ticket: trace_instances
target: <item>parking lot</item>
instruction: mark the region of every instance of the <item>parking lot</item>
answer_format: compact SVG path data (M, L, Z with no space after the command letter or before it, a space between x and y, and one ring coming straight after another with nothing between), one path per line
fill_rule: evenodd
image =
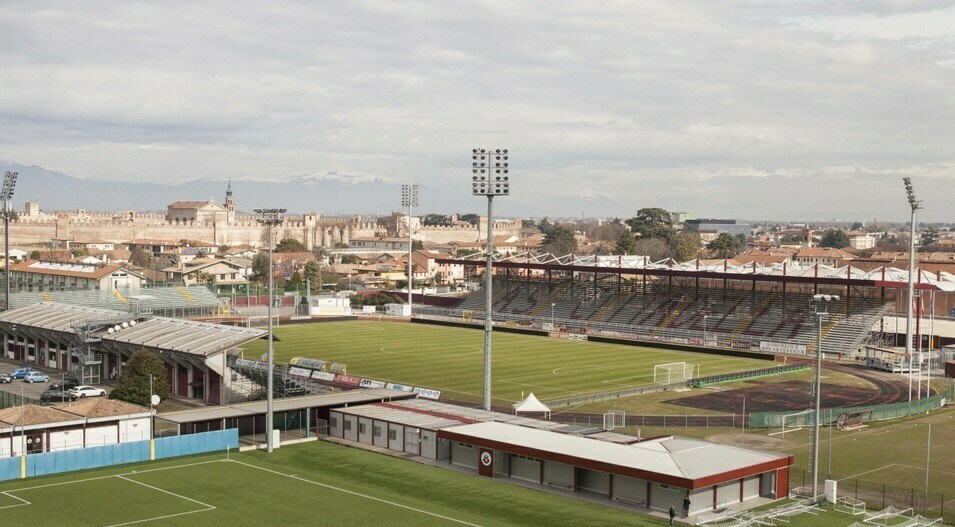
M0 391L9 392L18 395L22 395L28 398L39 400L42 393L48 389L49 385L58 382L65 376L64 372L47 368L33 364L25 364L50 376L50 383L27 383L19 379L14 379L12 383L0 383ZM21 362L5 359L0 359L0 372L8 374L21 367L26 365ZM101 385L96 386L107 391L111 391L112 386Z

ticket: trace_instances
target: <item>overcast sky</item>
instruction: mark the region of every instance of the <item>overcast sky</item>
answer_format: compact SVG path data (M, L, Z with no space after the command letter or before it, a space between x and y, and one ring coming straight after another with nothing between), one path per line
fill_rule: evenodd
M514 181L510 201L532 203L554 215L629 216L639 207L658 206L712 217L902 220L908 216L901 179L908 174L926 205L924 219L955 222L955 8L950 1L905 1L579 2L440 1L430 2L203 2L193 6L178 2L30 2L0 4L0 159L38 165L82 178L178 182L199 178L276 179L316 172L360 174L445 186L447 192L469 193L471 147L509 147Z

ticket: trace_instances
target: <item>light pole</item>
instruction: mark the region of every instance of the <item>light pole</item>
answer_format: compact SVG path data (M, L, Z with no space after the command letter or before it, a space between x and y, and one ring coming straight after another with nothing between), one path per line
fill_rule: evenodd
M708 315L704 314L703 317L703 345L705 348L707 341L706 336L707 328L706 324L707 324Z
M916 211L922 208L922 202L916 199L914 193L910 177L905 177L903 179L911 211L910 222L910 237L908 279L906 342L905 347L909 361L908 390L908 399L910 403L912 399L913 363L913 313L914 295L915 255Z
M412 261L413 246L412 231L412 208L418 206L418 185L402 185L402 205L408 208L407 222L408 234L408 313L409 317L413 314L412 304L413 266Z
M551 329L553 332L554 328L554 309L556 304L552 302L551 307Z
M6 171L2 188L0 191L0 201L2 199L4 223L4 256L5 260L4 271L4 291L5 295L4 304L4 310L9 309L10 289L9 281L10 277L9 272L9 221L12 210L11 203L18 174L18 172Z
M267 452L272 453L274 448L273 441L273 384L274 362L272 309L274 292L273 251L273 240L272 229L274 225L282 224L281 214L287 209L271 208L262 208L253 210L262 217L256 220L267 227L268 243L268 304L267 313L268 317L267 372L267 399L266 422L266 436Z
M813 500L818 496L818 465L819 452L821 397L822 344L822 326L823 318L828 316L828 302L837 301L841 298L837 295L817 294L813 296L815 314L818 319L818 338L816 348L815 403L815 409L813 415L814 426L813 433L813 449L812 492Z
M491 410L491 338L493 325L492 316L493 214L493 196L509 196L508 155L508 149L497 149L493 151L475 148L472 152L472 194L478 196L486 196L488 200L487 225L487 245L485 315L484 372L483 393L483 406L485 410Z

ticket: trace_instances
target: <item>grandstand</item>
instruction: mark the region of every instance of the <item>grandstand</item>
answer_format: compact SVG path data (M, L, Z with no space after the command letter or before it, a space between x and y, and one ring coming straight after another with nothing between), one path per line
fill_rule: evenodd
M725 261L709 265L697 260L681 263L670 260L655 262L640 256L555 257L551 255L498 255L496 264L492 313L496 320L548 329L576 333L741 349L759 349L773 353L813 354L820 345L819 328L812 301L816 293L832 293L841 298L826 305L828 314L823 320L821 347L826 354L847 354L883 337L871 330L893 307L893 302L907 285L907 272L885 267L865 272L854 268L783 264L734 266ZM484 317L484 292L475 292L452 310L419 307L417 314L457 317L473 321ZM951 275L919 272L916 287L922 290L955 291L955 281ZM447 259L438 263L456 263L480 269L479 260Z
M223 303L217 296L204 286L159 286L147 288L106 290L87 290L24 292L11 293L9 300L13 309L43 302L50 302L139 313L151 313L157 315L182 318L205 316L214 316L222 310Z
M566 279L551 283L500 277L495 279L496 293L492 311L496 319L541 325L553 322L560 330L592 334L608 333L638 339L702 344L704 336L711 345L742 348L772 348L768 343L788 344L803 353L812 353L818 343L817 320L811 308L812 293L774 290L679 287L660 281L655 282L625 281L619 285L609 280L596 284ZM827 310L832 314L823 325L823 350L828 353L843 353L860 348L869 336L870 328L892 308L892 299L852 297L831 303ZM483 318L484 293L480 290L466 298L456 309L471 313L472 318Z

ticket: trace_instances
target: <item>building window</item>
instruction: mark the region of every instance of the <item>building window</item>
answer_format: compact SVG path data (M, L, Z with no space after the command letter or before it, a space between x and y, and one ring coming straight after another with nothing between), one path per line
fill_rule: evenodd
M373 436L376 437L381 437L381 426L376 426L378 425L374 426L373 427Z
M464 448L469 449L473 448L472 445L466 443L458 442L457 441L456 446L459 448Z
M389 429L389 440L396 441L397 439L397 430L391 429Z
M352 423L351 421L346 419L344 422L344 430L346 431L350 431L352 428Z
M358 428L359 434L365 434L366 432L366 427L365 423L359 422L359 426Z
M337 417L333 416L329 420L331 428L332 427L337 427L338 425L338 421Z

